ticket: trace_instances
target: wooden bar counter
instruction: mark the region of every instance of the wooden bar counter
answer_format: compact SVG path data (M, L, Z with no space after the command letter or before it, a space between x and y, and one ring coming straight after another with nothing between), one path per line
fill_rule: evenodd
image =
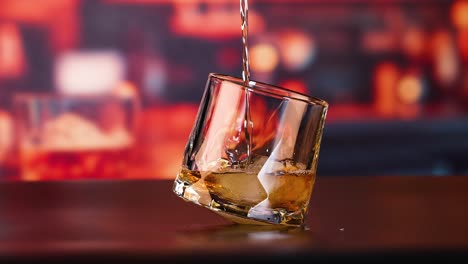
M360 262L367 260L376 263L412 258L444 263L453 257L468 256L468 177L453 176L437 177L422 176L418 177L388 176L318 177L313 193L306 227L302 229L292 228L277 229L266 226L250 226L234 225L208 210L183 201L172 193L172 181L160 180L128 180L108 181L104 180L33 182L0 182L0 261L14 262L87 262L94 260L127 263L158 263L162 261L173 263L199 263L204 261L223 263L283 263Z

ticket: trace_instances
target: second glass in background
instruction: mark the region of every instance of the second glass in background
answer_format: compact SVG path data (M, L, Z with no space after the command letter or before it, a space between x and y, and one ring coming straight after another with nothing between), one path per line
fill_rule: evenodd
M18 148L21 171L21 179L29 181L42 180L53 180L115 178L124 178L128 168L132 147L134 143L134 129L139 107L138 101L133 97L128 97L113 95L91 96L36 95L26 94L15 97L15 111L19 133Z

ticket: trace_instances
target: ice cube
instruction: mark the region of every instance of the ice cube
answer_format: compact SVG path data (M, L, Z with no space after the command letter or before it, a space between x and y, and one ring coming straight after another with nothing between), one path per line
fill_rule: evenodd
M184 194L184 198L190 201L206 205L210 203L212 199L210 194L204 183L204 179L201 179L201 180L195 183L186 189ZM203 178L207 176L206 175L201 177Z
M204 167L203 171L212 172L221 172L229 169L230 167L231 169L232 163L228 160L223 158L219 158L215 160L207 163Z
M280 172L297 172L301 170L305 170L306 168L306 166L304 164L295 162L295 161L291 159L287 159L280 162L283 164L283 168L281 168Z
M231 171L233 172L214 173L210 173L205 176L204 179L206 185L212 194L218 197L222 197L223 200L229 201L246 206L252 206L260 202L266 198L266 193L259 182L255 173L252 174L239 171Z
M260 172L266 174L272 175L283 174L288 172L292 172L305 169L305 165L297 163L293 160L289 159L280 161L273 159L275 158L270 158L266 156L259 156L254 158L253 163L248 166L248 171L253 172L259 173Z
M102 131L91 121L71 113L65 113L56 118L45 123L42 133L43 145L45 149L54 150L77 150L84 149L88 150L93 149L109 149L125 147L130 145L132 141L131 135L123 128L117 128L106 134Z

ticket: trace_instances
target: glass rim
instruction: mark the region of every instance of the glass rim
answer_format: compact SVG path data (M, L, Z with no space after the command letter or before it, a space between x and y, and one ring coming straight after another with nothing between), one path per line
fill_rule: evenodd
M252 86L246 86L243 80L239 78L232 76L224 74L216 73L210 73L209 76L211 78L215 78L223 81L227 81L235 84L239 86L252 92L279 98L286 99L296 100L304 102L310 104L315 104L327 108L329 105L325 100L298 92L282 87L252 80L250 81L254 83Z

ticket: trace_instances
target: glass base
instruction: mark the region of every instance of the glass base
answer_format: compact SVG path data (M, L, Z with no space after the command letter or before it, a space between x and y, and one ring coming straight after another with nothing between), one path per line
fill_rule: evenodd
M238 205L232 203L214 195L209 193L204 184L199 181L196 183L185 182L177 178L174 183L173 190L176 195L188 202L191 202L211 210L229 220L235 223L241 224L260 225L281 225L298 227L303 225L306 213L305 210L293 211L289 211L279 208L269 208L265 207L260 203L254 206Z

